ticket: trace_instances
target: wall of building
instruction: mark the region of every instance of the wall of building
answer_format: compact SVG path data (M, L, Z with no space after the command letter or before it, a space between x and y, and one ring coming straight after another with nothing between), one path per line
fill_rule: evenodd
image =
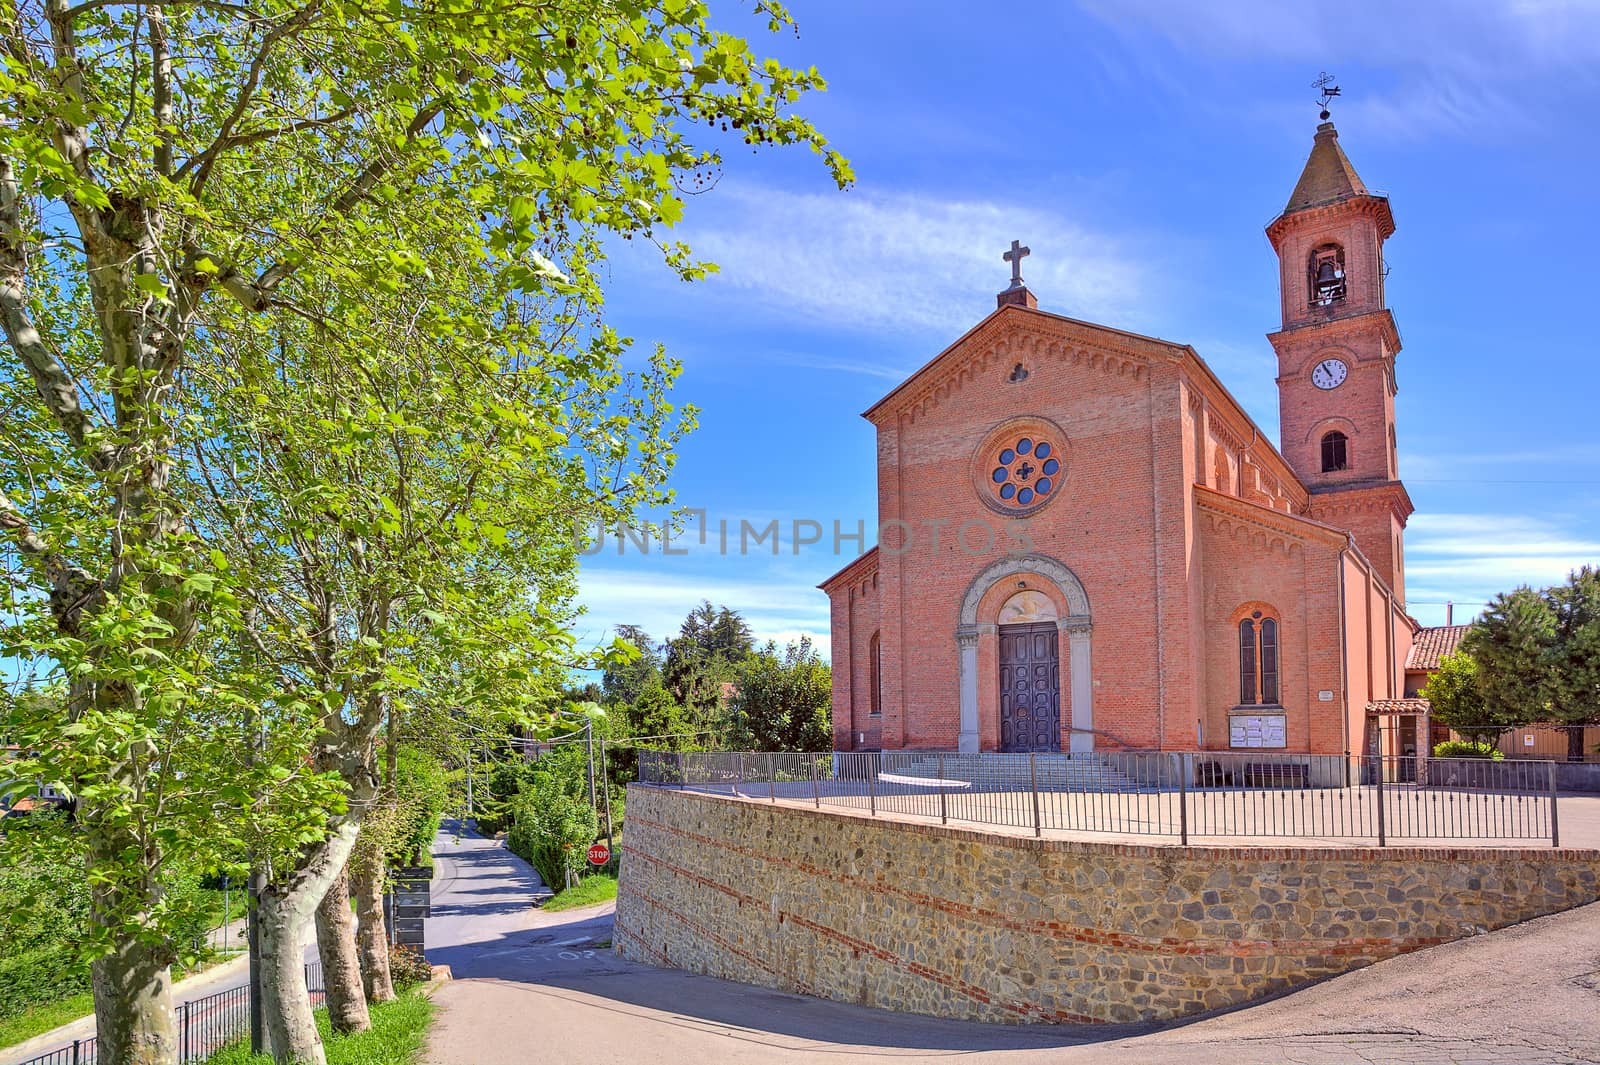
M996 428L1024 414L1049 420L1060 430L1054 444L1064 451L1065 474L1049 502L1022 522L1033 551L1059 560L1075 573L1086 589L1092 614L1095 723L1138 746L1155 746L1158 736L1152 696L1158 689L1154 477L1151 449L1158 434L1165 450L1182 455L1176 395L1167 397L1163 424L1153 424L1149 367L1139 358L1102 347L1106 332L1031 316L1025 329L1013 311L992 320L945 357L963 360L961 373L909 408L879 416L879 522L909 524L885 528L878 560L884 606L885 746L955 749L959 730L958 608L972 580L991 563L1026 548L1013 532L1016 521L985 506L973 484L976 453ZM988 710L998 677L997 636L987 631L979 640L980 706ZM1168 487L1175 496L1183 489L1181 472L1170 472ZM986 750L999 740L997 726L982 736ZM1018 363L1027 370L1026 378L1010 380Z
M1337 754L1343 750L1344 727L1337 693L1343 689L1339 651L1340 615L1337 550L1320 540L1303 541L1222 513L1202 508L1199 515L1204 576L1206 692L1204 707L1206 749L1229 748L1229 719L1240 697L1238 619L1245 607L1258 607L1279 620L1279 690L1287 728L1285 751ZM1322 691L1334 692L1334 701L1322 702L1317 695Z
M825 586L830 597L830 625L833 636L832 653L832 721L835 750L877 749L882 743L882 712L874 713L874 681L871 652L873 635L880 634L882 612L878 573L874 559L854 563L830 579Z
M630 787L614 938L618 952L627 958L840 1001L954 1018L1013 1023L1161 1020L1237 1004L1401 953L1595 901L1600 895L1596 852L1555 849L1199 847L1143 846L1038 840L635 786Z

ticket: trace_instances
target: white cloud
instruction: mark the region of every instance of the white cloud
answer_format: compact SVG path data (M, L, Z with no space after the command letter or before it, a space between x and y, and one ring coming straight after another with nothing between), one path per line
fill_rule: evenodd
M1502 0L1469 4L1396 4L1382 0L1352 0L1330 5L1283 4L1277 0L1218 0L1203 4L1175 4L1157 0L1080 0L1084 11L1128 35L1157 33L1182 52L1223 59L1274 60L1302 64L1308 72L1325 65L1337 72L1350 65L1391 74L1386 84L1361 83L1335 105L1338 116L1376 132L1401 137L1443 133L1472 136L1539 124L1547 96L1594 80L1593 65L1600 56L1600 6L1584 0ZM1308 86L1295 114L1301 114L1315 93Z
M1434 607L1449 599L1465 608L1456 618L1463 621L1497 593L1524 584L1540 587L1563 581L1570 571L1584 564L1600 564L1600 540L1585 535L1585 530L1571 528L1566 520L1518 515L1457 513L1423 513L1414 516L1409 523L1406 540L1407 598Z
M1013 237L1025 237L1033 253L1022 265L1029 286L1074 316L1105 322L1128 322L1138 304L1150 298L1148 273L1124 242L1059 212L1021 203L992 200L949 200L856 188L846 193L810 194L728 183L718 189L716 210L685 224L683 236L696 252L722 268L706 285L711 289L739 288L761 300L764 310L845 327L901 333L912 330L948 337L958 335L992 307L989 295L1005 287L1009 267L999 258Z
M747 620L758 643L774 640L780 646L805 634L825 658L831 649L828 598L814 587L817 581L789 571L769 558L728 560L739 576L712 577L701 571L661 572L651 567L669 568L673 560L654 558L623 569L583 565L578 600L588 611L575 625L582 640L597 642L610 639L617 624L638 624L657 639L675 635L687 612L703 600L730 607Z

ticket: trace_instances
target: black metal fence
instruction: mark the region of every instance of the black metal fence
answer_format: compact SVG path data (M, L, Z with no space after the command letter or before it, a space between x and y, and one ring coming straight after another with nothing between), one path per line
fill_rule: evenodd
M1560 845L1555 765L1548 761L1279 754L1250 751L1133 751L1041 754L882 752L639 752L640 783L857 809L872 815L893 814L1033 830L1175 837L1179 840L1280 837L1366 841L1381 845L1408 840L1538 840Z
M247 984L182 1003L176 1007L180 1065L203 1061L219 1050L247 1036L249 1031L250 990ZM16 1065L92 1065L96 1061L97 1039L90 1036L21 1062ZM310 962L304 967L312 1006L323 1006L326 997L320 962Z

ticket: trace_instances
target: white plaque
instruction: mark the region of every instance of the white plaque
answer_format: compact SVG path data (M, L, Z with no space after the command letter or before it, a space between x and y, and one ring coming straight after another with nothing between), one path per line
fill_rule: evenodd
M1262 715L1234 715L1229 718L1230 734L1230 748L1283 748L1287 747L1286 728L1286 716L1279 714Z
M1330 690L1320 690L1318 693L1318 700L1322 702L1332 702L1335 694Z

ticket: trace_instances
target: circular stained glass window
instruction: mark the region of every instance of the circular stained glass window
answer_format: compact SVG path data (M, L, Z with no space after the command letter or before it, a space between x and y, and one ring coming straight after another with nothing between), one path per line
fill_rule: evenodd
M1024 436L1003 443L992 455L989 477L996 498L1010 507L1032 507L1044 503L1058 487L1062 465L1060 459L1056 457L1057 449L1051 442Z

